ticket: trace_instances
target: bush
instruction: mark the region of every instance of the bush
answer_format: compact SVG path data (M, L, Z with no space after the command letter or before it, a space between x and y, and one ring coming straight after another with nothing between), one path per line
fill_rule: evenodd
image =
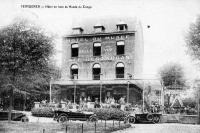
M97 116L99 119L104 120L113 119L118 120L124 118L127 114L127 112L117 109L113 108L93 108L93 109L92 108L84 110L87 111L94 112Z
M33 108L31 112L33 116L40 117L53 117L54 113L54 112L52 107L41 107L39 108Z

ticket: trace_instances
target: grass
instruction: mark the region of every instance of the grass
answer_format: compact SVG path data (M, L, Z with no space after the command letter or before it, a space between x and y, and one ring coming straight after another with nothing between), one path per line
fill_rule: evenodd
M87 122L81 122L71 121L63 124L57 123L48 123L30 122L26 123L18 122L11 121L10 123L6 121L0 121L0 133L66 133L66 126L67 128L67 133L82 133L82 123L83 125L83 133L95 133L95 123ZM100 121L96 123L96 133L108 133L130 127L130 125L128 124L122 124L124 123L120 122L120 126L118 121L116 121L115 120L114 125L112 121L106 122L106 130L105 127L105 121Z

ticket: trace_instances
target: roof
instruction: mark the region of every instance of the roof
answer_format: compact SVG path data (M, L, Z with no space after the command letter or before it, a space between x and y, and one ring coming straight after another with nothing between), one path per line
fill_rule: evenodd
M105 27L100 23L96 23L98 24L94 25L94 29L96 27Z
M139 20L135 17L107 17L105 18L97 18L99 19L90 18L82 20L78 20L82 22L78 22L77 20L74 20L74 22L72 22L72 27L74 27L75 26L77 22L82 25L79 25L79 27L82 27L84 31L83 34L91 34L95 33L94 28L94 26L104 26L105 28L105 33L116 32L117 30L117 29L116 25L120 23L121 24L126 22L126 23L128 26L128 31L136 31L136 28L139 23L138 24ZM68 33L67 34L69 35L73 33L72 30ZM99 23L96 23L97 22Z
M128 25L123 21L122 20L115 25Z

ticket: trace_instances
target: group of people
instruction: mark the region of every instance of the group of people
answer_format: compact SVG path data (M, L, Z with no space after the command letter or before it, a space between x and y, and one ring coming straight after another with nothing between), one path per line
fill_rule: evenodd
M116 105L120 106L121 105L125 105L126 102L125 101L126 96L125 98L125 96L121 97L118 101L116 100L114 99L116 98L109 96L111 97L106 97L104 101L100 104L100 102L99 98L95 98L94 102L93 103L90 97L91 96L86 97L88 98L84 97L80 97L79 100L78 104L75 104L80 108L88 108L92 103L94 106L94 108L98 108L103 107L106 105L107 105L106 107L116 106ZM66 99L66 98L61 100L61 104L63 104L66 106L64 107L68 107L74 104L69 100Z

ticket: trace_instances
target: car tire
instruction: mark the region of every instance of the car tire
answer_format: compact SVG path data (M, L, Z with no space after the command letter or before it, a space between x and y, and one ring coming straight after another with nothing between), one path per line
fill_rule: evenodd
M29 121L28 117L25 116L21 118L21 122L28 122Z
M160 121L160 117L157 115L156 114L153 118L153 123L159 123Z
M92 122L97 122L98 120L99 119L95 116L90 116L89 121Z
M59 123L63 123L67 121L68 121L68 117L66 115L62 115L58 117L58 121Z
M153 117L154 118L152 114L147 114L146 119L149 121L153 121Z
M135 123L136 121L135 117L131 116L129 119L129 123Z

